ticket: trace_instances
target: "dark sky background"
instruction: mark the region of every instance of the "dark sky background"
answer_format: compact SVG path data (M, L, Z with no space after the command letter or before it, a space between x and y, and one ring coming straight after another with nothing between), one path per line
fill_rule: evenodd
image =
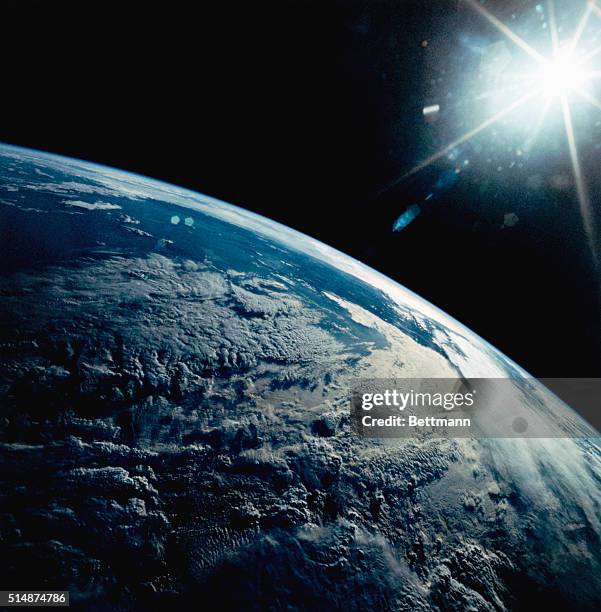
M482 49L501 40L501 35L459 0L286 0L251 2L220 1L197 3L146 3L127 10L124 3L2 3L0 10L0 50L3 57L0 140L99 162L166 180L248 208L310 234L375 267L453 315L538 377L601 376L599 283L571 182L565 135L555 124L529 152L518 152L519 138L502 128L490 130L457 151L457 160L443 159L390 189L383 189L424 158L477 123L479 109L466 99L482 61ZM595 182L600 111L588 109L576 122L588 141L582 157L595 209L599 187ZM533 9L534 2L497 0L487 4L505 19ZM392 232L393 221L413 203L422 205L422 213L403 233ZM430 103L442 104L438 122L425 121L421 109ZM520 219L515 226L501 228L508 212ZM472 163L455 176L452 170L467 158Z

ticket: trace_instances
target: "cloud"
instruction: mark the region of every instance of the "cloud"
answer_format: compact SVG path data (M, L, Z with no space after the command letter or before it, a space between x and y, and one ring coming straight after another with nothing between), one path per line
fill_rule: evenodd
M123 208L116 204L105 202L99 201L94 203L81 201L82 200L63 200L63 203L69 206L83 208L89 210L115 210Z

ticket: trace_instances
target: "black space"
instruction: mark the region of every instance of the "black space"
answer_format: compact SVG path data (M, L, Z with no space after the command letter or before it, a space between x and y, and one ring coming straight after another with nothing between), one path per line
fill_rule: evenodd
M464 58L449 55L460 33L499 39L458 0L265 0L261 2L220 1L197 3L143 3L126 9L126 3L3 3L0 9L0 46L3 59L0 140L103 163L169 181L251 209L321 239L384 272L462 321L536 376L601 376L599 285L583 232L577 201L568 193L542 189L534 198L523 192L521 184L500 183L501 176L467 175L445 192L404 233L392 234L392 223L413 201L420 201L445 166L440 164L382 194L382 188L433 151L421 110L428 101L427 75L441 59L458 70L465 67ZM533 161L526 173L544 172L550 163L565 164L564 155ZM520 224L501 230L504 213L519 210ZM528 2L488 2L502 14Z

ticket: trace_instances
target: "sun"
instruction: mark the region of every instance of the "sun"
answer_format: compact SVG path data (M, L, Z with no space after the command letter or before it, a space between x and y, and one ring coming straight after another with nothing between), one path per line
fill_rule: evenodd
M559 48L552 58L542 64L536 79L542 92L548 96L555 97L559 97L580 90L585 87L589 78L588 72L584 66L581 58L577 58L574 51L570 46Z

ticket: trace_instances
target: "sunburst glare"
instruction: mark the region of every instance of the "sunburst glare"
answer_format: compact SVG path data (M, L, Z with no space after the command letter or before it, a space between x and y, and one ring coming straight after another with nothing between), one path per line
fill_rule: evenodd
M549 0L546 5L535 4L519 15L512 14L513 24L511 28L477 0L463 0L466 4L501 34L500 40L478 50L481 56L479 82L476 78L470 94L472 100L477 100L477 111L457 122L464 125L465 132L444 145L393 181L386 189L393 187L441 159L449 159L458 148L486 130L494 130L496 124L503 122L505 133L515 129L516 137L522 139L515 150L540 151L533 146L545 130L555 130L563 123L565 154L571 165L573 177L572 184L579 203L583 224L593 257L597 261L597 243L594 233L594 219L587 191L585 176L579 158L577 126L574 122L576 105L585 107L578 110L578 125L583 124L585 110L594 114L601 110L601 103L594 93L594 84L601 76L601 47L598 43L601 32L601 8L592 0L583 5L583 11L570 27L564 18L559 26L554 1ZM527 29L520 26L520 19L535 18L542 26L530 41L515 32ZM455 106L465 108L469 96L466 92L463 101ZM470 118L484 112L488 108L488 115L482 114L476 121ZM507 125L510 117L515 118L513 125ZM593 18L597 21L589 33ZM574 4L569 7L573 14ZM483 73L489 77L481 79Z

